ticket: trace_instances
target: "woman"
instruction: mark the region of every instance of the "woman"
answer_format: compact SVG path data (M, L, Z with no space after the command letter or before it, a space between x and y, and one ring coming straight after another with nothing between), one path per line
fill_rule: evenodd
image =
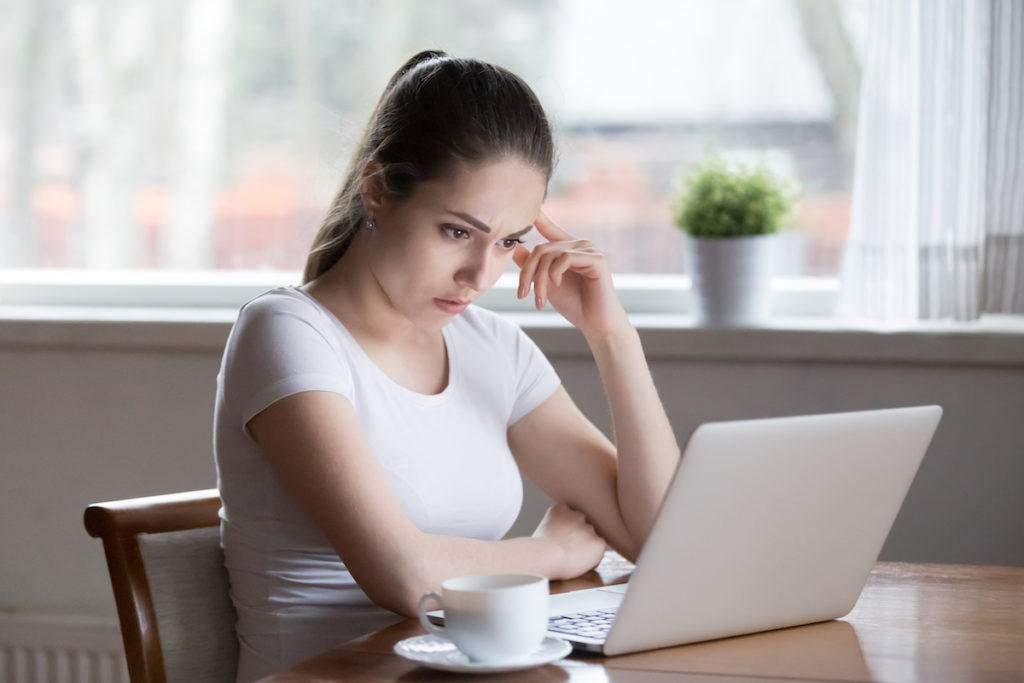
M238 619L240 645L239 680L250 680L415 613L418 599L450 576L519 571L563 579L583 574L598 564L607 545L634 559L643 544L680 453L646 365L639 340L615 294L606 261L590 244L567 235L540 211L555 157L549 124L531 89L501 67L427 51L408 60L389 82L309 255L302 287L275 289L244 306L228 342L218 382L215 447L221 496L222 538ZM617 443L613 445L576 408L541 352L516 326L472 304L514 261L520 269L519 298L533 291L538 309L549 302L584 334L596 360L612 411ZM555 501L532 537L501 540L520 512L522 471ZM521 240L534 226L547 241L528 251Z

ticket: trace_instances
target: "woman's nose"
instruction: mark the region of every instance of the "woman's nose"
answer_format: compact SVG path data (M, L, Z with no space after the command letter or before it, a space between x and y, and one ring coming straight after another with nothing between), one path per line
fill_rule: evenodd
M487 255L479 255L463 264L457 271L455 275L455 281L459 284L470 288L477 292L481 292L488 288L489 282L489 270L493 265Z

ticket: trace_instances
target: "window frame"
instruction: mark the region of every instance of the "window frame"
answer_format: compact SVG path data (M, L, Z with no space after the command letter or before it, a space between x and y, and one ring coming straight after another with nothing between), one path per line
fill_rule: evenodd
M0 269L0 318L31 308L58 309L86 314L87 310L146 309L154 319L164 310L174 319L181 319L181 311L201 311L238 309L247 301L270 289L299 284L301 277L299 271L213 271L42 269ZM669 274L612 274L622 304L630 315L689 317L693 312L690 276ZM779 277L772 280L773 310L775 317L812 319L823 321L833 318L839 286L838 278L818 277ZM536 312L532 297L517 300L518 274L505 272L494 286L478 299L477 304L500 313L521 314Z

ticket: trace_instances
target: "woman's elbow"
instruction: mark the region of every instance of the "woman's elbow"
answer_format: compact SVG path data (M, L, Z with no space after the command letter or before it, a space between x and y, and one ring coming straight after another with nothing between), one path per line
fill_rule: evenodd
M392 584L390 587L382 587L378 588L364 587L364 591L373 603L382 608L386 609L406 618L413 618L417 616L420 596L417 592L410 588L400 588Z
M612 549L615 551L625 559L631 563L635 564L642 548L642 546L631 542L627 547L613 547Z
M355 547L350 545L343 554L339 548L339 554L358 586L371 602L380 607L405 617L416 617L421 595L430 590L429 573L423 561L419 540L410 534L381 543L365 543Z
M365 581L357 581L364 592L371 601L378 606L408 618L417 618L420 599L427 590L421 587L427 584L410 574L400 575L380 573L371 580Z

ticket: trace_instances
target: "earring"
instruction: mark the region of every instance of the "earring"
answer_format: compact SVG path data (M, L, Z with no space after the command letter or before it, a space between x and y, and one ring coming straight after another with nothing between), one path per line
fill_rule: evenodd
M365 222L365 226L367 230L373 230L375 227L375 223L372 218L367 218Z

